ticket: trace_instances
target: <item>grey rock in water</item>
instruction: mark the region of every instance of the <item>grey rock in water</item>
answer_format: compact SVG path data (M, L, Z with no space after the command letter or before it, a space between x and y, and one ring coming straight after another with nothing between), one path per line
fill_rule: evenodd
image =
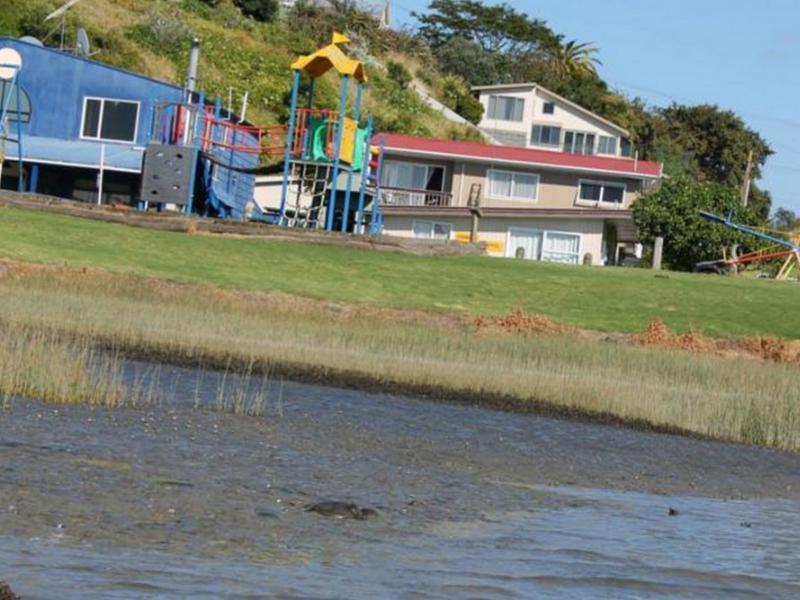
M0 580L0 600L20 600L18 596L11 590L10 586L4 582Z
M668 514L670 516L677 516L679 513L680 512L676 509L672 507L669 507Z
M310 505L304 509L308 512L314 512L323 516L344 519L366 520L371 518L375 518L379 515L374 509L366 508L359 508L356 504L352 503L335 501L325 501Z

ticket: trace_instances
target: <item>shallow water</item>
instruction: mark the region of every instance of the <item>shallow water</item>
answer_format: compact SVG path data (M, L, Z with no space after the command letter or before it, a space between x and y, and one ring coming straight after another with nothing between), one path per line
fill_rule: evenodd
M156 379L160 407L106 411L82 407L52 407L20 400L0 414L0 576L27 599L238 598L334 599L677 598L800 598L800 461L795 454L398 397L279 382L269 385L262 417L243 417L206 410L215 404L222 374L130 363L128 379ZM381 518L366 522L331 520L303 511L304 504L324 498L345 499L378 508ZM228 378L228 395L237 395L238 383ZM248 395L257 395L262 382L251 381Z
M552 492L591 501L580 506L529 513L497 514L479 521L441 523L427 532L402 541L374 539L355 540L347 559L312 557L301 564L281 566L245 561L197 559L150 552L68 545L54 537L44 540L0 539L0 563L26 598L221 598L371 598L445 599L450 598L720 598L795 598L800 596L800 552L797 545L800 517L797 504L789 501L721 501L596 490L557 489ZM344 535L357 524L336 521L325 535ZM667 517L666 504L681 506L678 516Z

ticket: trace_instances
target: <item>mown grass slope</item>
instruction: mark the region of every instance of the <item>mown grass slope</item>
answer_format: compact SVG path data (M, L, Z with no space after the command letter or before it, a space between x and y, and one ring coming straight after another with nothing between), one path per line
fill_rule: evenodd
M643 329L652 318L661 318L673 331L695 330L718 336L772 335L800 339L800 288L797 284L677 273L655 273L650 270L567 266L484 257L430 258L338 247L196 235L148 230L16 208L0 209L0 257L54 264L85 265L116 272L128 272L186 282L205 283L231 288L280 292L335 301L480 314L500 314L517 308L546 315L556 321L598 330L631 332Z

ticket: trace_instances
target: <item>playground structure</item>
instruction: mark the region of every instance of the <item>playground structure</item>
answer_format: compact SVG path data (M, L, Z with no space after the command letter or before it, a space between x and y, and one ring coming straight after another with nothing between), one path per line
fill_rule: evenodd
M293 80L288 124L259 127L237 120L230 110L224 110L219 96L213 106L207 105L203 96L188 94L185 102L160 102L154 113L151 137L145 155L142 190L142 209L153 203L181 206L187 213L196 212L228 218L257 220L285 226L374 234L380 231L381 218L379 204L382 150L370 147L374 121L368 118L366 127L360 127L364 86L367 80L363 64L347 56L340 46L350 41L345 36L335 33L331 44L309 55L300 57L292 64ZM265 208L252 201L242 202L243 194L258 173L263 172L263 161L283 157L283 170L279 205ZM314 107L317 79L332 71L340 76L339 105L337 110ZM360 177L357 202L352 202L356 175ZM348 111L348 102L352 81L356 84L355 96ZM370 214L366 215L367 193L372 197ZM203 197L202 206L194 206L193 197ZM303 99L300 93L307 78Z
M734 230L757 238L772 243L772 245L747 254L742 256L703 263L698 264L696 270L712 271L716 266L734 267L741 264L748 264L754 262L782 258L783 262L776 276L777 280L784 280L788 278L796 267L800 267L800 244L795 240L788 240L761 229L739 224L734 222L730 211L723 217L704 211L700 211L700 215L706 219L723 225Z

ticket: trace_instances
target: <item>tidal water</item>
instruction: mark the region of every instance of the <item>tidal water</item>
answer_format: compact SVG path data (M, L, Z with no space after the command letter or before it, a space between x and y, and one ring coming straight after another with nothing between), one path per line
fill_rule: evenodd
M770 500L770 491L786 489L798 481L800 466L797 455L610 427L291 383L273 384L261 417L231 415L208 409L218 400L219 375L169 368L155 370L131 363L131 372L159 378L163 406L109 411L80 407L51 407L20 401L0 415L0 575L26 600L181 598L369 599L668 598L800 598L800 504L793 495ZM347 499L378 508L381 518L365 522L326 519L304 511L303 504L324 498ZM760 499L723 500L734 496L764 496Z

